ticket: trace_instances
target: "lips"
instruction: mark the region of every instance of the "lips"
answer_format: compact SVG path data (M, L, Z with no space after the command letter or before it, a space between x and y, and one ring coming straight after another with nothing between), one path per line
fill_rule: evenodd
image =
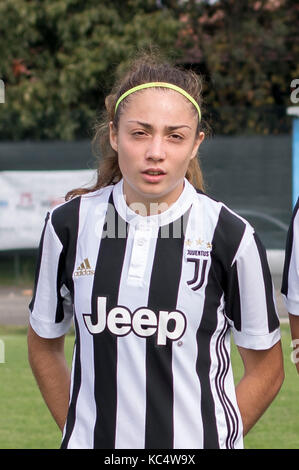
M141 173L146 174L153 176L162 175L166 174L165 173L162 169L156 168L150 168L146 170Z
M166 174L162 169L158 168L149 168L142 172L142 175L145 181L149 183L158 183L161 181L162 181Z

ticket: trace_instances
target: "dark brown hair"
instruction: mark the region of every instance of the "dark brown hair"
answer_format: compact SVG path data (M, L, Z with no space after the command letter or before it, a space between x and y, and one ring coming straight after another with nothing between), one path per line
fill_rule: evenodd
M115 111L115 105L120 96L128 90L140 84L151 82L166 82L174 84L180 87L189 93L196 101L199 105L202 112L202 91L203 85L201 77L191 70L187 70L183 68L169 63L155 55L146 53L132 61L128 70L121 78L117 80L111 92L105 99L105 109L99 122L97 122L94 128L94 136L92 141L93 151L98 158L97 181L91 188L80 188L69 191L66 196L66 201L75 196L85 194L99 189L108 185L117 183L122 177L118 162L118 153L110 146L109 127L109 123L112 121L116 129L118 128L119 118L124 107L130 98L130 95L122 101L118 107L116 114ZM203 190L204 188L203 176L199 165L198 158L193 158L190 163L185 177L198 189ZM204 129L205 124L202 119L197 128L198 133ZM193 106L195 114L197 109Z

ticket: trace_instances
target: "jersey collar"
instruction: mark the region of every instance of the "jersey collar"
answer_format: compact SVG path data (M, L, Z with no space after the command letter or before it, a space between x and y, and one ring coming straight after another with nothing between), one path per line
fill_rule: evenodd
M123 192L123 179L116 184L113 189L113 199L115 207L120 216L128 223L136 225L144 225L142 224L157 226L163 226L175 221L183 215L190 207L194 200L194 195L196 195L196 189L190 184L186 178L184 180L184 188L178 199L166 210L160 214L149 216L143 216L134 212L126 203Z

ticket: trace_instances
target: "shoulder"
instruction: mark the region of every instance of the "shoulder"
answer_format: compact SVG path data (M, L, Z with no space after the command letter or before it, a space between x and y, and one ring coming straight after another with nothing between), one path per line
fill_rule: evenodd
M238 214L224 203L214 199L203 192L197 191L197 197L201 204L204 215L205 223L209 224L212 229L213 237L213 254L224 262L225 265L230 266L237 256L240 256L244 249L252 243L256 237L255 230L247 220Z
M196 189L197 197L201 202L208 217L214 219L215 227L216 228L223 230L226 232L229 230L240 232L246 232L244 231L254 232L254 230L250 223L243 217L226 205L225 203L215 199L203 192Z
M292 225L297 225L295 226L299 227L299 197L295 205L292 213L291 224Z
M69 200L55 207L50 211L49 216L50 222L61 241L64 244L69 233L73 232L76 233L78 229L79 221L83 206L85 211L90 207L97 205L107 200L112 192L113 186L108 186L82 195L76 196Z
M299 197L292 211L291 219L289 225L286 240L286 261L288 258L288 264L294 248L297 248L299 240L298 241L299 229Z

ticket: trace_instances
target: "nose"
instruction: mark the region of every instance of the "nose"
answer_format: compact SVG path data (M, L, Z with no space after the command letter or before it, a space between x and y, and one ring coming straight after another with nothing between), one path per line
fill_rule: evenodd
M165 153L164 145L163 140L160 136L153 136L150 142L146 152L146 159L151 159L149 160L157 161L165 159L166 154Z

